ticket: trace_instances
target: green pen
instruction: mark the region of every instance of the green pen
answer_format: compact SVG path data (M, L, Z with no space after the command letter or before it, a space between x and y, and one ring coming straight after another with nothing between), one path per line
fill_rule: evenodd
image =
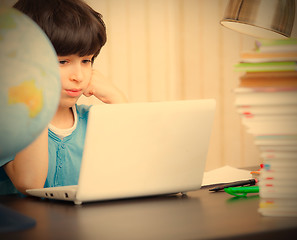
M258 193L259 191L259 186L245 186L241 187L234 187L224 188L224 191L232 195L239 197L244 197L248 194L246 193Z

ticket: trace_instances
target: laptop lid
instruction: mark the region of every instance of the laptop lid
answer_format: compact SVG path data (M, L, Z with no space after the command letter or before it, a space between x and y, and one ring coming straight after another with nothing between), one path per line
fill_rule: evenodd
M212 98L204 100L193 100L162 102L153 102L104 105L95 105L90 108L85 144L76 198L78 202L115 199L185 192L200 189L205 166L215 111L215 102Z

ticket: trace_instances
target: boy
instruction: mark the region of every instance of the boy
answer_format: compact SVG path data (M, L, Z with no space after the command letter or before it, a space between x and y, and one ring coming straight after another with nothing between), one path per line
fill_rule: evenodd
M2 167L7 175L0 174L0 195L19 191L25 194L25 189L70 185L76 185L78 180L89 110L89 106L75 104L81 95L89 96L93 95L105 103L121 103L126 102L125 96L114 86L109 82L102 80L98 72L92 69L93 63L106 41L106 29L100 14L95 11L81 0L19 0L14 7L32 18L44 31L51 41L57 53L60 69L62 91L58 109L46 130L29 146L17 154L13 160L7 163Z

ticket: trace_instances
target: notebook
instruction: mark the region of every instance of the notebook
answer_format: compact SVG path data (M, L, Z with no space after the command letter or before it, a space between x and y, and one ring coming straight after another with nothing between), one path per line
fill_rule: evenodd
M197 190L201 188L204 170L207 157L215 110L215 99L203 99L201 100L192 100L112 104L101 104L95 105L90 108L84 149L79 178L77 186L56 187L26 190L29 195L40 197L61 200L73 201L76 205L85 202L110 200L182 193Z

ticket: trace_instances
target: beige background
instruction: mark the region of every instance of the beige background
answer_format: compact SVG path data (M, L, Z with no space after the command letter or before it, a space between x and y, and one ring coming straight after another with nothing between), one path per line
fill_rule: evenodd
M234 106L234 97L233 90L239 82L238 78L242 73L234 72L233 66L239 61L239 52L246 50L251 50L254 46L255 39L232 31L221 26L219 22L223 15L227 0L91 0L87 0L91 6L102 14L107 26L108 40L94 66L125 92L131 102L213 98L217 100L217 109L215 122L206 169L210 170L227 164L236 167L242 167L260 164L259 153L253 142L253 137L246 133ZM296 23L292 35L296 37ZM87 99L87 103L93 102Z
M102 14L107 26L108 41L95 63L95 67L101 71L106 77L124 91L131 102L215 98L217 102L217 110L207 163L206 170L210 170L227 164L236 167L242 167L260 164L259 153L253 143L253 137L246 132L235 109L233 89L237 86L240 73L234 72L233 67L239 60L239 52L247 50L251 50L254 46L255 39L232 31L221 26L219 22L223 15L227 0L86 0L94 9ZM99 101L83 98L80 103L95 104ZM296 30L296 16L293 37L297 37Z

